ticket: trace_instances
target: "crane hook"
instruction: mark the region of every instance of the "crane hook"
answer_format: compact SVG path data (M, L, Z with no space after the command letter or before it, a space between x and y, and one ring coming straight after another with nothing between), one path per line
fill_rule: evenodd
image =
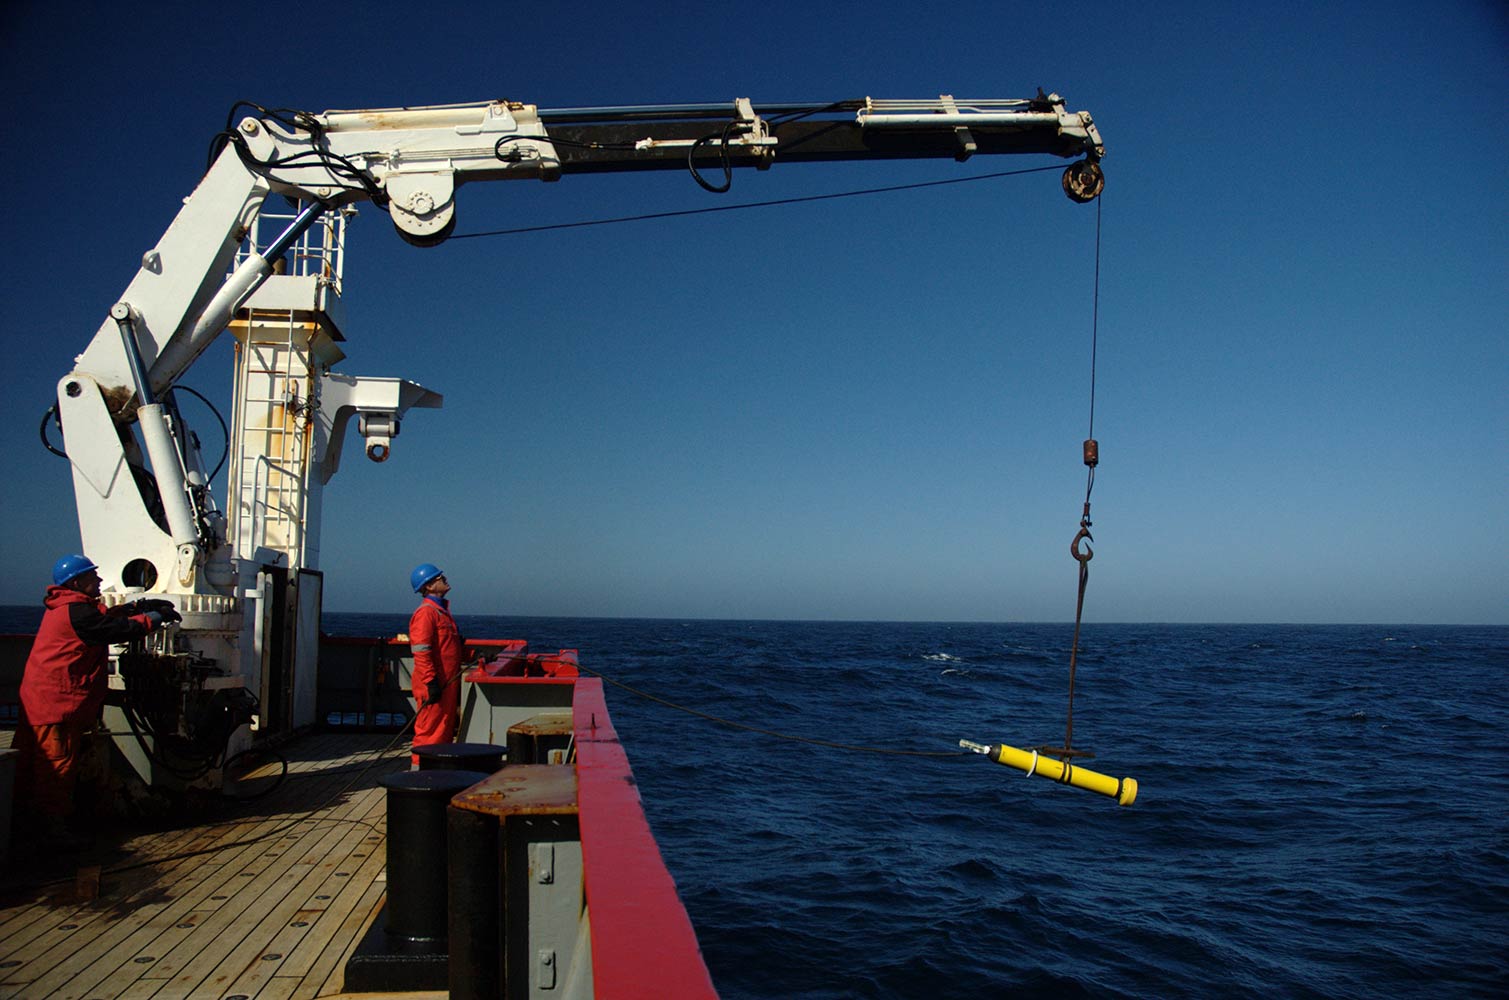
M1093 537L1089 529L1090 523L1087 519L1081 521L1081 527L1071 543L1070 550L1074 559L1082 564L1086 564L1092 559L1094 554L1093 549L1086 547L1082 552L1080 546L1081 542L1093 542Z
M1090 532L1091 523L1090 514L1090 492L1093 488L1094 473L1098 463L1098 442L1092 437L1083 442L1083 462L1090 471L1086 494L1079 531L1071 543L1070 550L1074 559L1080 563L1083 570L1093 557L1093 550L1088 547L1082 553L1079 546L1082 541L1093 542L1093 537Z

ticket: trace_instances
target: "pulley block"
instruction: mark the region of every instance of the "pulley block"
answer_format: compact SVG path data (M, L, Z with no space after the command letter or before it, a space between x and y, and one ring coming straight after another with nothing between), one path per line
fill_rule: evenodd
M1104 173L1097 162L1087 159L1075 163L1066 168L1062 176L1062 185L1067 196L1072 200L1079 203L1088 203L1100 195L1104 187Z

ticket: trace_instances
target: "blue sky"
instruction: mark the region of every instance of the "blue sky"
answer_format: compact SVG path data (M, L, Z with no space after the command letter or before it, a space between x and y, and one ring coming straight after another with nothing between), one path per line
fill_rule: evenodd
M67 468L37 443L37 424L56 386L202 172L207 143L236 99L317 110L510 98L549 107L719 101L824 101L862 96L1026 97L1040 86L1093 113L1107 143L1096 426L1102 457L1094 497L1096 546L1086 612L1089 621L1509 622L1507 318L1509 17L1498 3L1333 5L1087 4L1059 16L1031 4L659 4L453 5L431 18L410 3L300 9L151 5L10 4L0 28L6 206L0 292L9 390L0 402L1 604L36 601L53 558L79 544ZM1069 203L1051 173L803 206L410 247L368 206L349 236L347 373L407 377L445 394L444 410L412 412L384 466L350 457L326 494L326 609L386 611L408 607L407 570L424 559L446 567L461 612L625 616L1059 621L1073 617L1075 565L1069 557L1084 485L1096 209ZM678 173L468 187L460 200L459 233L832 192L1041 165L1046 158L984 158L968 163L790 165L739 176L721 202ZM184 380L210 396L229 397L229 349L217 345Z

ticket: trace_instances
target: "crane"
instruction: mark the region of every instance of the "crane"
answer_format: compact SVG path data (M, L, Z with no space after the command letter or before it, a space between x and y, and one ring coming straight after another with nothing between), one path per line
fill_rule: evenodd
M361 201L386 209L401 238L419 247L439 245L456 230L458 194L467 183L502 180L559 181L572 174L684 169L709 193L727 192L734 170L788 163L1043 154L1075 160L1064 170L1063 189L1074 201L1091 202L1103 189L1101 137L1090 115L1041 90L1029 99L858 100L758 105L746 98L721 103L549 109L505 100L439 106L310 112L238 104L215 141L210 167L57 387L57 402L47 416L59 430L71 468L83 549L98 566L107 603L148 594L173 601L183 623L117 656L107 721L130 764L148 786L215 785L222 762L257 738L314 722L314 677L320 606L320 514L324 487L338 470L349 426L354 418L368 459L385 461L409 409L441 407L443 396L409 380L339 373L346 340L342 300L347 224ZM174 394L183 374L227 330L237 342L225 507L213 495L211 470Z

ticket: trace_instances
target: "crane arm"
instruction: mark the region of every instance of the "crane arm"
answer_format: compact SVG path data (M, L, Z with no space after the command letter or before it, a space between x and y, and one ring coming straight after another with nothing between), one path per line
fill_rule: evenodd
M552 109L505 101L413 108L309 112L259 111L226 130L222 152L157 247L145 254L140 271L118 304L128 309L152 393L164 392L223 329L236 308L272 272L274 253L247 258L228 279L221 279L249 223L269 193L279 193L326 209L369 199L388 210L401 237L418 245L437 245L455 229L457 187L472 181L518 179L558 180L564 174L687 169L710 191L726 190L733 167L769 168L773 163L1030 154L1084 158L1068 168L1064 187L1079 201L1098 195L1103 144L1089 113L1068 111L1061 96L1041 93L1030 99L855 100L826 103L756 105L747 99L711 104ZM75 370L98 380L117 419L129 419L137 389L118 318L106 317Z
M567 174L689 169L709 191L727 190L727 172L736 167L769 168L773 163L877 159L966 158L978 154L1043 154L1084 158L1098 186L1103 143L1088 112L1068 112L1062 97L1042 94L1027 100L957 100L948 96L924 100L859 100L817 104L756 105L746 98L720 104L544 109L507 102L373 111L330 111L304 120L332 157L364 171L372 181L365 186L329 184L330 192L345 198L371 197L386 204L403 238L422 245L441 242L455 227L454 188L468 181L533 177L550 181ZM309 187L312 156L276 169L270 176ZM700 171L718 166L725 172L722 187L703 180Z
M769 166L771 162L811 162L868 159L945 157L963 160L974 154L1040 153L1097 160L1105 153L1092 120L1087 112L1068 112L1056 94L1035 99L968 101L948 97L911 101L865 99L822 105L791 104L754 107L746 102L735 102L732 116L727 105L681 106L638 109L570 109L538 112L558 150L562 173L685 168L689 146L702 142L704 158L716 155L722 144L719 120L735 124L728 154L738 165Z
M338 275L300 274L295 302L269 282L281 256L324 214L367 200L387 210L402 238L421 247L440 243L455 230L458 189L470 182L519 179L555 181L568 174L685 169L709 192L728 191L734 168L767 169L777 162L954 158L1001 154L1045 154L1078 159L1065 170L1064 189L1079 202L1096 198L1104 182L1098 164L1105 150L1090 114L1068 110L1061 96L1041 92L1029 99L856 100L758 105L746 98L708 104L549 109L503 100L441 106L307 112L250 107L255 111L224 129L213 164L156 246L144 254L139 270L59 387L57 410L82 503L115 504L128 474L141 481L149 459L156 487L129 501L138 534L152 535L153 520L176 549L177 578L184 581L215 542L207 482L168 391L213 341L247 308L302 309L328 337L317 339L325 369L343 354L326 341L340 340ZM339 458L338 436L352 412L360 415L369 455L381 461L408 405L439 405L438 394L395 391L385 380L367 380L346 395L348 408L327 418L332 437L318 464L327 479ZM244 246L269 194L281 194L305 206L282 234L259 248ZM322 391L312 384L306 395L291 395L279 405L301 414ZM81 524L108 524L114 515L81 512ZM132 423L139 424L147 456L130 441ZM86 528L86 541L101 538L121 531ZM161 510L144 519L135 508L160 504Z

